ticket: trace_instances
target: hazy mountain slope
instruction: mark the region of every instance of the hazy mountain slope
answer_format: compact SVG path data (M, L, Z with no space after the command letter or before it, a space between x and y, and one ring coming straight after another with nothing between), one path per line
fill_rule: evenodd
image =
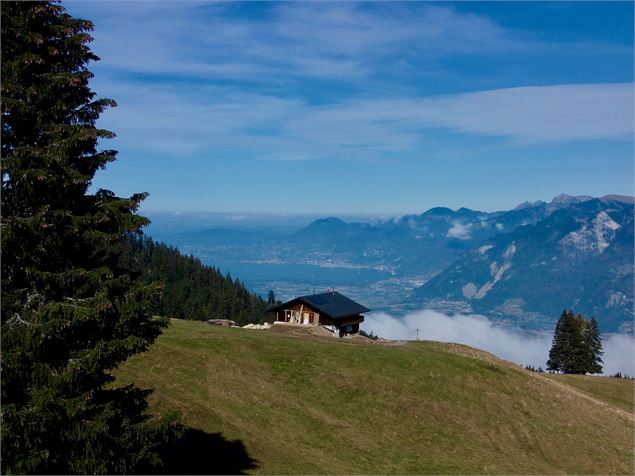
M255 262L338 265L343 266L365 267L388 270L400 275L417 275L430 276L442 270L454 261L465 251L490 237L513 230L521 225L534 224L556 210L590 198L585 196L575 197L560 195L550 203L540 202L523 204L511 211L483 212L462 208L457 210L441 207L433 208L419 215L407 215L400 218L374 223L348 223L333 217L318 219L294 233L287 233L259 230L210 229L193 233L178 233L161 238L178 246L183 251L217 262Z
M511 211L485 212L462 208L455 211L444 207L433 208L419 215L406 215L398 219L371 224L345 222L336 218L329 218L317 220L295 233L289 239L280 241L292 257L296 251L302 257L306 252L314 259L325 258L355 264L388 269L401 274L426 274L438 272L449 265L466 250L493 236L513 230L520 226L538 222L556 210L589 200L592 197L582 196L575 197L562 194L549 203L541 202L522 205Z
M425 305L435 307L467 309L503 318L512 317L521 318L520 323L530 327L551 321L565 308L572 308L579 312L596 316L603 332L615 331L633 322L633 205L620 201L605 199L593 199L558 210L534 225L521 226L513 231L492 237L466 253L449 267L415 291L414 296Z
M175 460L175 468L183 470L200 460L209 466L198 469L210 474L215 464L231 459L243 445L249 457L258 461L254 473L274 474L627 474L633 469L633 420L631 415L595 394L583 395L581 391L547 379L469 347L425 341L382 344L309 335L306 330L283 328L284 332L218 328L191 321L176 321L147 353L135 358L116 371L120 382L135 381L138 385L155 388L150 405L155 412L178 407L189 425L209 433L204 445L184 447ZM620 385L633 387L633 381L620 381ZM597 377L597 386L610 379Z
M604 332L623 329L633 323L633 197L607 196L599 199L561 194L549 202L524 203L509 211L483 212L462 208L455 210L438 206L423 213L374 223L349 223L334 217L319 219L290 234L266 230L234 230L220 229L177 235L167 241L215 266L223 267L222 263L281 264L314 265L329 269L366 268L382 270L383 282L378 284L370 297L385 295L387 300L379 306L431 307L445 311L478 312L530 328L551 329L563 308L568 307L597 317ZM281 284L273 277L264 289L279 285L281 289L305 289L315 285L339 286L335 272L333 282L310 282L309 270L303 268L297 275ZM408 299L413 287L427 280L425 284Z
M533 222L545 215L544 208L510 212L508 219L507 212L485 213L464 209L455 211L445 208L434 208L420 215L409 215L399 219L372 224L362 223L348 223L336 218L320 219L290 235L257 232L224 230L210 230L185 236L177 236L173 239L186 250L227 261L275 262L321 264L367 267L390 270L399 274L429 274L437 272L452 262L465 250L488 237L513 228L522 223Z

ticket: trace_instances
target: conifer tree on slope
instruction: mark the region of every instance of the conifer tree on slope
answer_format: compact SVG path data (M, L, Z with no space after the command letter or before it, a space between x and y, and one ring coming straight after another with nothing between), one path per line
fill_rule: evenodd
M566 310L564 310L557 322L551 348L549 354L549 359L547 362L547 370L559 371L563 368L565 360L570 353L571 347L569 332L565 329L566 321L569 316Z
M267 305L268 307L272 307L276 305L276 299L275 294L273 290L269 290L267 300Z
M585 342L588 349L587 356L587 367L586 372L591 373L601 373L603 368L602 365L603 361L601 357L603 353L603 348L597 322L593 316L587 323L585 331Z
M88 84L91 75L86 63L98 59L89 49L91 22L70 17L62 6L46 2L1 2L2 50L2 455L3 473L128 473L148 463L157 463L156 446L180 431L180 426L172 417L154 421L146 413L146 392L133 386L112 386L111 370L131 356L147 349L167 322L153 319L146 310L155 286L142 287L134 283L126 269L120 269L114 246L132 232L138 232L147 221L134 213L145 194L122 199L103 189L92 195L87 192L96 171L115 159L116 151L97 151L97 140L111 138L115 134L95 127L95 122L105 108L116 105L111 99L96 99Z
M557 323L547 366L548 370L559 371L576 374L593 373L600 373L602 369L601 362L602 346L596 319L587 320L580 314L575 315L572 311L564 310Z

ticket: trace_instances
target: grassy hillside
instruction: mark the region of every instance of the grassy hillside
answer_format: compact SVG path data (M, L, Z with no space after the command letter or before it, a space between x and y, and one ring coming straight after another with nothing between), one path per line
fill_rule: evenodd
M593 376L571 375L555 375L545 374L547 377L574 387L595 398L626 411L633 413L635 402L635 391L634 393L635 382L632 380Z
M561 382L556 382L465 346L429 342L383 343L322 337L279 325L268 331L213 327L199 322L173 320L171 327L146 354L136 357L116 372L121 382L134 381L140 386L155 388L150 404L157 413L175 407L183 413L186 423L197 430L188 434L189 441L172 453L178 457L174 472L183 464L189 472L217 470L223 472L243 471L268 474L344 473L549 474L631 474L633 467L633 417L615 402L600 402Z

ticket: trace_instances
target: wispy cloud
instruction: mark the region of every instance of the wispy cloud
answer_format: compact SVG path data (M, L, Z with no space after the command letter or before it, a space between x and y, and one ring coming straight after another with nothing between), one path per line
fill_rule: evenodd
M427 100L421 100L420 119L424 124L449 128L468 133L501 136L531 142L582 140L631 137L633 129L633 83L616 84L571 84L540 87L521 87L477 92Z
M397 4L386 5L330 2L322 3L222 4L206 2L118 2L116 8L95 2L89 7L98 19L97 37L101 54L108 57L111 66L130 72L162 73L174 75L197 75L207 77L240 77L251 80L272 80L274 75L347 78L353 79L369 75L380 70L385 73L398 67L396 73L408 70L410 61L431 60L450 54L491 54L502 51L546 49L546 45L536 39L503 28L485 17L456 11L445 6ZM399 51L398 60L393 55Z
M120 107L104 115L104 125L121 132L119 144L134 150L140 148L183 157L195 154L213 156L227 149L258 159L283 160L332 159L388 159L417 151L427 136L439 130L470 136L488 136L507 142L542 143L605 139L630 139L633 127L633 84L566 85L503 89L445 96L354 100L343 100L327 105L314 105L302 100L258 93L247 93L234 87L178 85L170 87L148 84L142 88L135 85L102 82L98 87L118 98Z
M449 316L430 310L408 313L402 317L396 317L383 313L371 313L367 317L363 327L385 338L400 340L414 340L416 336L415 329L419 328L419 335L421 339L464 344L487 351L499 357L521 365L531 365L545 368L552 339L551 333L527 333L512 329L498 327L485 317L477 315L463 315ZM635 376L635 337L621 334L603 335L604 357L604 374L610 375L619 372Z
M264 3L160 2L91 2L83 8L96 20L97 52L108 60L110 68L129 73L147 73L218 80L224 78L240 79L252 82L276 82L302 78L328 78L354 81L360 78L418 76L428 70L446 69L445 60L457 56L490 57L500 54L533 55L540 54L555 55L573 51L609 55L632 55L632 50L618 45L599 42L559 43L548 42L531 32L508 29L484 15L458 11L446 5L415 3L295 2ZM81 8L77 2L67 2L74 8Z
M470 77L471 93L438 95L427 92L425 77L437 81L460 73L447 64L457 59L515 58L593 50L608 55L632 55L632 49L613 44L548 42L535 33L507 28L484 15L461 11L443 4L402 3L306 2L255 3L173 2L67 2L96 22L94 49L105 60L95 65L97 92L118 99L120 107L104 116L104 124L120 133L119 148L186 157L194 155L218 158L229 150L244 157L269 160L305 160L328 159L383 160L421 152L425 140L441 131L467 136L499 138L507 142L536 143L625 138L633 133L633 84L569 84L478 90L479 78ZM490 74L484 68L478 77Z

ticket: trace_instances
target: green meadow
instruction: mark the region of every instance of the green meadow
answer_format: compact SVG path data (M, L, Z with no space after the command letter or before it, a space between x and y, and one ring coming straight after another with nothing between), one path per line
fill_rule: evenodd
M271 474L633 474L633 381L597 377L549 376L533 373L486 353L465 346L426 341L410 342L375 342L363 338L343 339L320 335L318 331L281 326L266 330L216 327L193 321L172 320L170 327L147 353L134 357L115 372L119 382L155 389L150 399L152 413L159 414L176 408L189 428L189 441L173 452L174 460L166 471L177 471L181 465L190 472L235 472Z

